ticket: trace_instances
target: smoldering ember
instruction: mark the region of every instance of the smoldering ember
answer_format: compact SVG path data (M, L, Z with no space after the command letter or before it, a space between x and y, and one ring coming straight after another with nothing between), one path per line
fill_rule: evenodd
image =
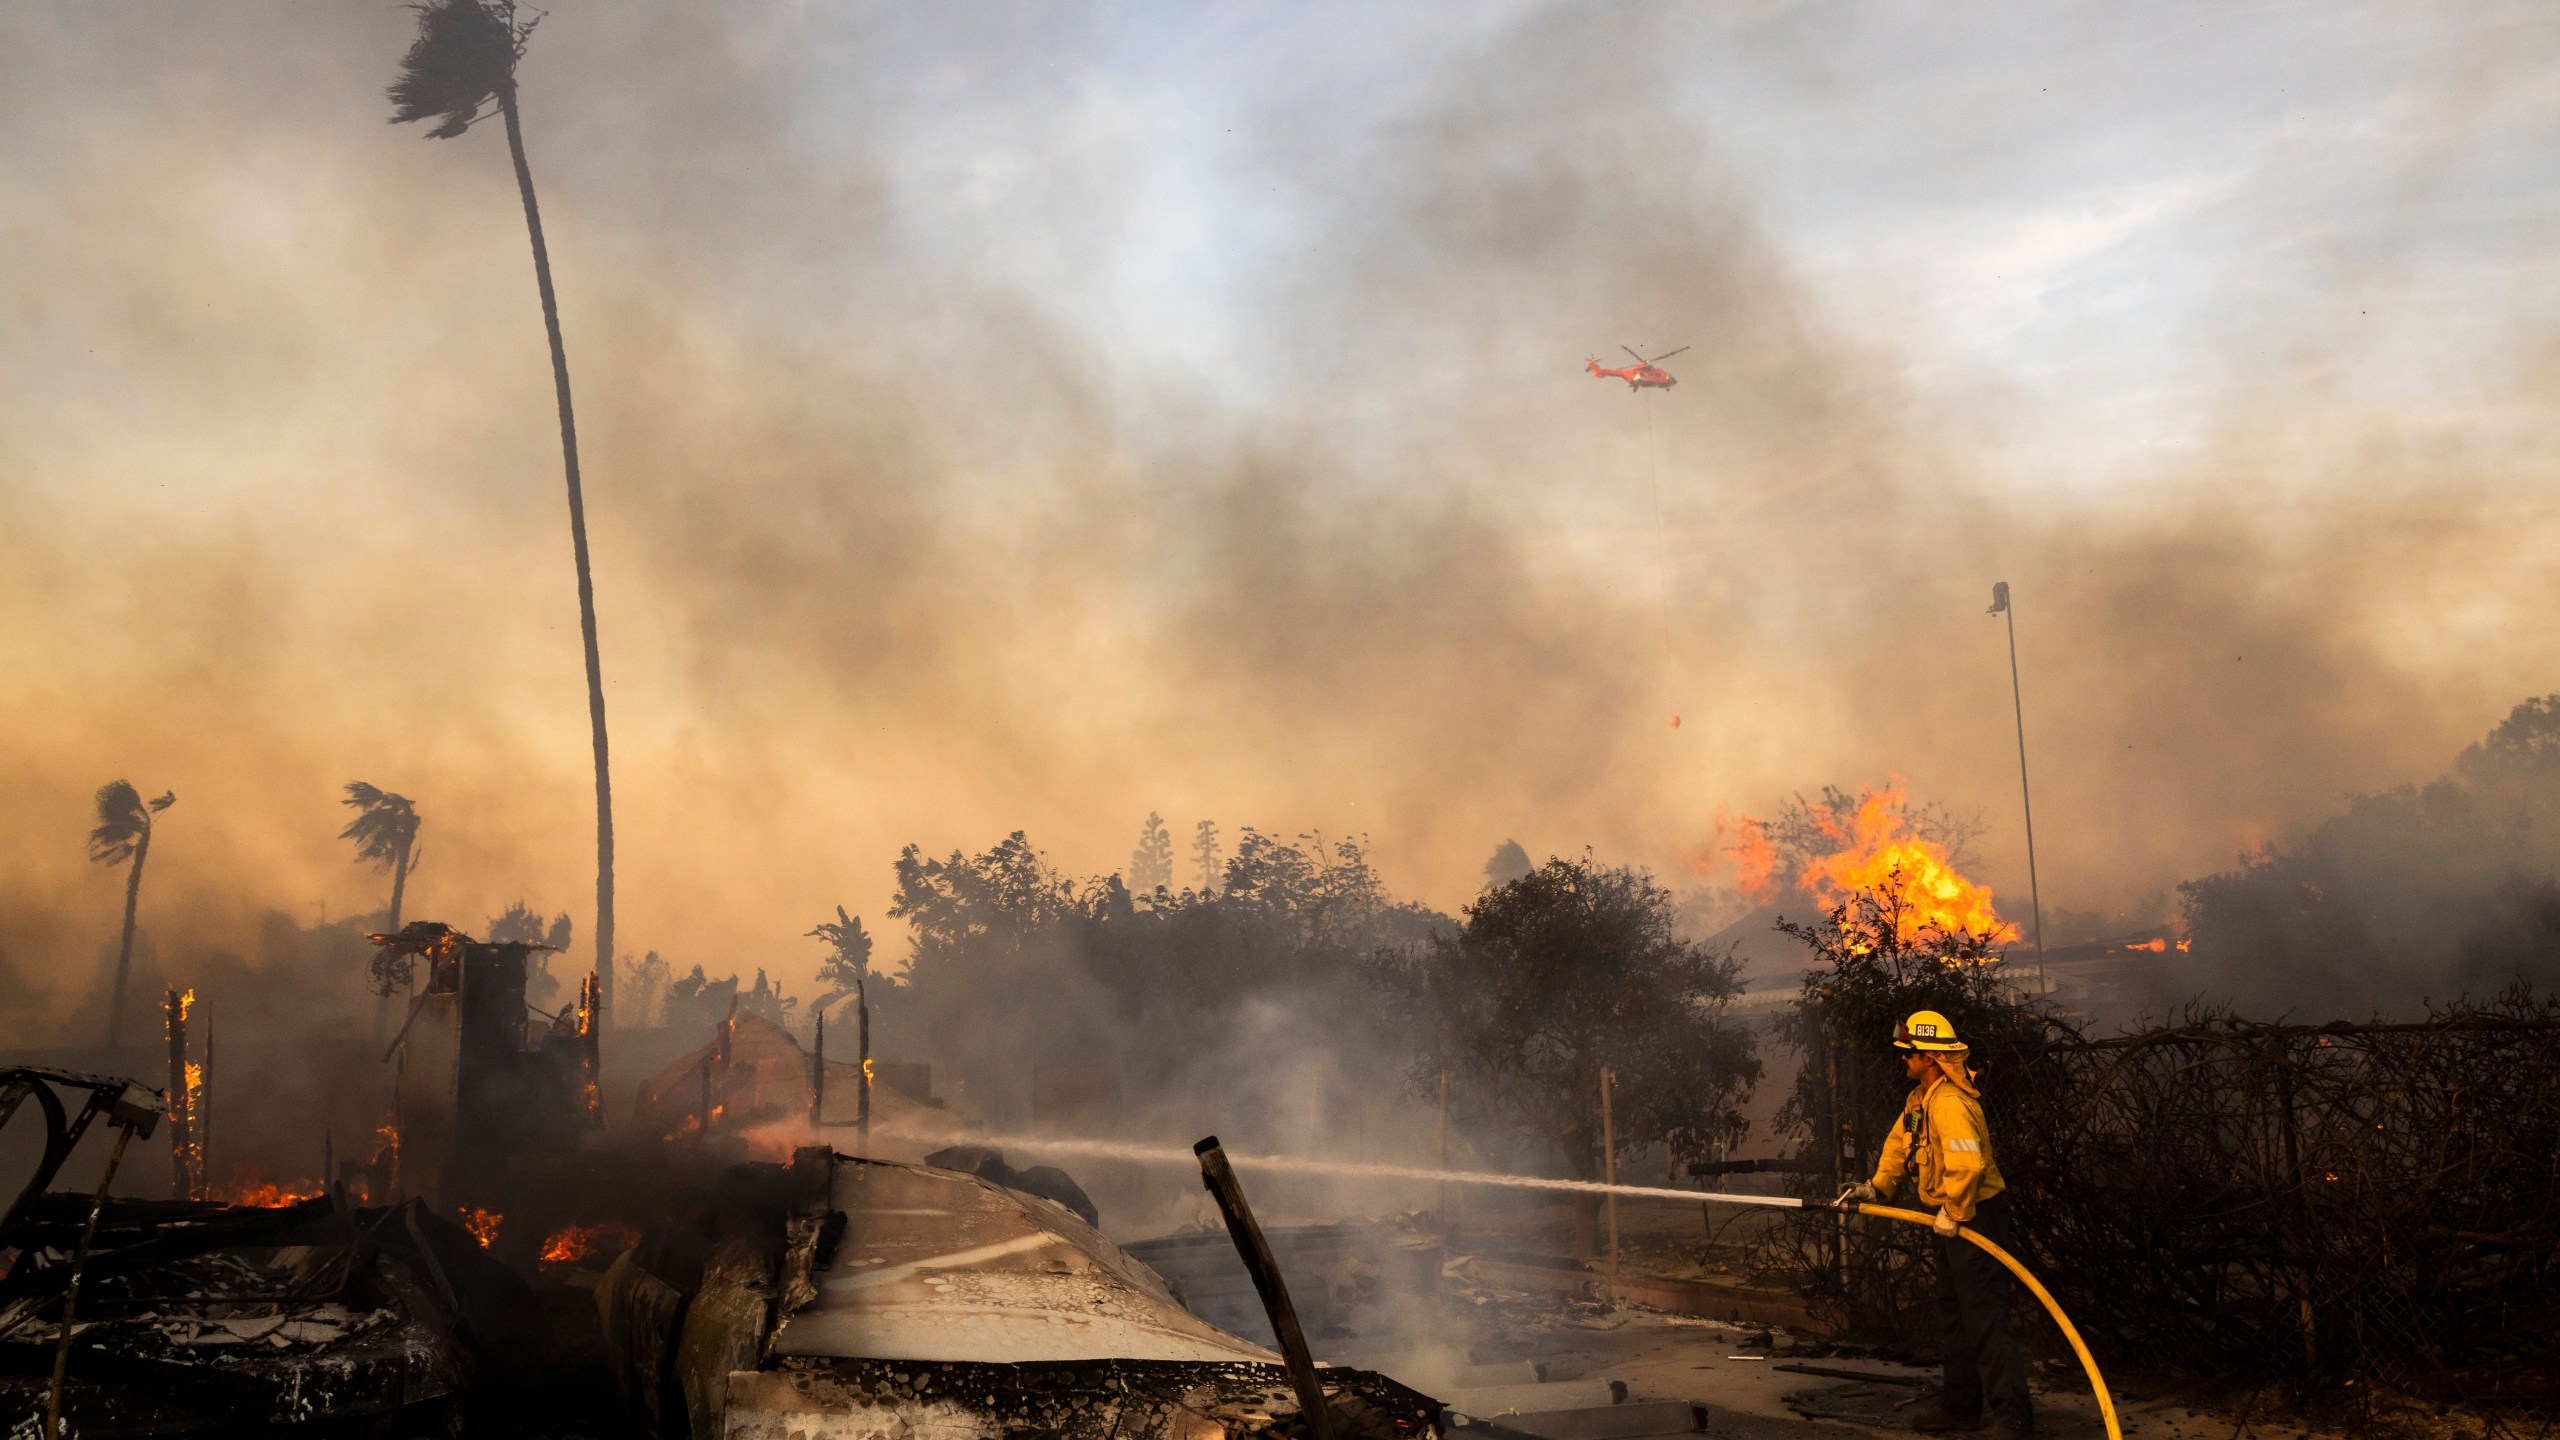
M1909 1435L2560 1440L2560 641L2560 426L2551 383L2560 30L2525 7L1619 5L883 6L45 1L0 9L0 375L0 1438L665 1440L1645 1440Z

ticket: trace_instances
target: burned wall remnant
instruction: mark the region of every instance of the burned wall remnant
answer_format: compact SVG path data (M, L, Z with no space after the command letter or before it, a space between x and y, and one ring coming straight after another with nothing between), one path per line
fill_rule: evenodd
M527 1172L576 1152L584 1133L602 1126L598 1053L599 1017L593 980L582 985L580 1004L551 1016L537 1033L527 1024L526 957L547 947L529 942L483 943L437 922L417 921L394 935L371 937L388 952L426 959L426 983L393 1047L399 1065L396 1093L401 1189L452 1206L482 1206L503 1200Z

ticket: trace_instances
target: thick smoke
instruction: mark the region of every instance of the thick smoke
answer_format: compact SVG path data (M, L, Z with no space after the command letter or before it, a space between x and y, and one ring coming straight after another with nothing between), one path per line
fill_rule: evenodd
M1116 866L1142 815L1363 833L1399 891L1454 909L1497 839L1677 870L1728 811L1823 781L1907 776L1916 793L2008 816L2016 773L1992 578L2017 587L2048 903L2122 908L2328 811L2338 796L2427 773L2548 676L2514 622L2550 608L2549 517L2549 363L2487 364L2467 417L2404 421L2299 378L2353 369L2351 335L2259 335L2234 352L2208 434L2108 501L2043 490L2010 470L1997 394L1952 411L1886 323L1832 313L1678 84L1686 21L1638 9L1532 11L1450 45L1385 96L1331 107L1310 90L1237 105L1223 163L1213 224L1164 199L1151 118L1077 64L1098 34L1077 20L821 19L793 6L557 6L538 34L524 83L586 446L630 949L801 980L820 954L801 934L840 901L876 917L899 845L975 848L1020 827L1076 872ZM99 938L113 934L121 880L81 860L90 792L113 777L180 794L151 857L142 920L170 977L257 952L265 917L378 910L384 886L336 841L338 785L360 777L416 797L427 823L408 913L468 923L517 899L578 914L592 883L584 717L547 379L516 199L494 134L432 144L381 122L405 12L129 5L14 13L0 24L1 297L0 588L0 953L40 1002L6 1007L17 1039L93 1012ZM1694 345L1674 394L1635 400L1576 368L1617 343ZM2022 846L2005 823L1981 847L2003 898L2023 892ZM1188 351L1155 310L1225 295ZM2405 291L2365 254L2357 297Z

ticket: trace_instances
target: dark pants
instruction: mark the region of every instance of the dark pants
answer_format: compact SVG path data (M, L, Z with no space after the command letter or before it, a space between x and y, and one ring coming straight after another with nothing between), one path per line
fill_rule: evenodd
M1986 1407L1992 1417L2024 1430L2032 1427L2032 1413L2024 1365L2010 1321L2009 1306L2018 1282L1999 1262L1961 1236L1934 1237L1939 1284L1936 1306L1939 1334L1944 1357L1943 1404L1952 1415L1981 1416ZM1978 1204L1968 1227L2014 1255L2015 1248L2008 1195L2002 1193Z

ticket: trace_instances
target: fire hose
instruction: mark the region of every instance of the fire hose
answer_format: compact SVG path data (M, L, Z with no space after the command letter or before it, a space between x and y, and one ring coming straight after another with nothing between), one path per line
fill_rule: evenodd
M1933 1228L1933 1215L1873 1203L1809 1200L1795 1197L1723 1193L1360 1162L1342 1162L1287 1155L1226 1156L1213 1136L1192 1148L1222 1205L1242 1208L1229 1165L1240 1168L1533 1189L1756 1207L1852 1213ZM2123 1440L2119 1418L2101 1371L2074 1324L2046 1287L2015 1256L1967 1226L1958 1225L1957 1234L1992 1257L2017 1278L2047 1311L2079 1360L2089 1380L2109 1440ZM1179 1149L1122 1142L1077 1141L1025 1136L1006 1137L1009 1143L1147 1162L1183 1156ZM1231 1213L1230 1221L1250 1272L1255 1269L1258 1237L1249 1241ZM1260 1262L1276 1288L1278 1276L1266 1257Z
M2089 1379L2109 1440L2122 1440L2122 1433L2111 1395L2096 1362L2070 1318L2046 1288L2019 1260L2000 1246L1961 1224L1957 1233L2007 1268L2041 1303L2079 1359ZM1870 1203L1842 1204L1830 1207L1817 1202L1802 1208L1831 1208L1928 1227L1934 1224L1934 1217L1914 1211ZM1709 1196L1708 1199L1728 1199L1767 1204L1767 1198L1777 1198Z

